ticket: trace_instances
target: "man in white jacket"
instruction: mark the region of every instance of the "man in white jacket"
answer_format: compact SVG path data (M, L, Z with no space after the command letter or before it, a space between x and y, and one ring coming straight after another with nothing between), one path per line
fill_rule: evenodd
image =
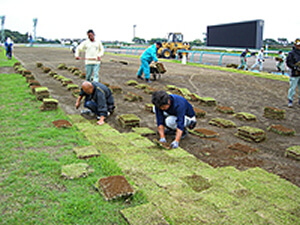
M85 62L86 76L86 80L90 82L92 81L92 72L93 74L93 81L99 82L99 73L101 58L104 54L104 48L101 41L97 40L95 40L95 35L93 30L88 30L87 35L88 35L88 39L82 42L76 49L75 53L75 57L77 60L82 59L78 56L81 51L85 51Z
M256 58L256 62L255 63L251 68L252 71L256 66L260 65L259 66L259 71L261 72L263 69L263 62L265 61L264 56L264 50L262 47Z

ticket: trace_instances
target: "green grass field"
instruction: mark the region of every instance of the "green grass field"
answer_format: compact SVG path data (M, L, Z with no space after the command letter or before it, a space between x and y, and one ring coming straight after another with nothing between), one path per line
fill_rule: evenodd
M57 129L51 122L60 119L65 119L69 120L62 110L42 112L38 109L42 103L31 94L25 79L19 74L0 74L0 162L1 168L0 183L1 189L0 202L0 224L119 224L128 224L118 211L146 202L145 197L140 193L135 194L129 201L117 200L108 202L92 187L100 177L123 174L115 163L103 154L99 157L86 160L77 159L72 149L77 146L86 146L91 144L76 127L65 129ZM66 180L61 177L61 166L78 162L87 162L95 171L87 177L73 180ZM15 60L11 60L5 65L9 66L13 64ZM4 59L0 57L1 65Z

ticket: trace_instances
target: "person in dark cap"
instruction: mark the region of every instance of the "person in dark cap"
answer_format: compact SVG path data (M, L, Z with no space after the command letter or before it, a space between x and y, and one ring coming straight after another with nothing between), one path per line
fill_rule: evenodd
M286 62L287 66L291 69L290 79L289 84L290 82L290 86L288 92L288 107L293 107L293 97L294 97L297 86L298 86L299 94L299 105L300 103L300 39L298 38L297 38L294 43L294 47L290 53L289 51L288 57L287 55Z

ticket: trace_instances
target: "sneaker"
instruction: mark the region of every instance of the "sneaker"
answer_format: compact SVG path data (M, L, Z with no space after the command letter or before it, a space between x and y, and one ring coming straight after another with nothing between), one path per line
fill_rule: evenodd
M151 83L150 79L146 79L146 83Z
M289 108L293 107L293 101L291 100L289 100L288 106Z
M140 76L137 76L138 79L144 80L144 78Z

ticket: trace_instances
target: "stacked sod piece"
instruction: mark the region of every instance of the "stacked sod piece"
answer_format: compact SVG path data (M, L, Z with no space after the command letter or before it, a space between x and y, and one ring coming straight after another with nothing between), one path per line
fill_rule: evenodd
M216 108L216 111L226 114L234 114L234 109L232 107L222 106L218 105Z
M280 109L273 107L265 107L264 110L264 117L274 119L278 119L278 120L286 118L285 117L285 110Z
M291 135L295 135L295 133L296 133L294 129L292 129L285 127L281 125L277 125L273 124L266 129L269 131L271 131L278 134L283 135L289 136Z
M250 113L242 112L238 112L240 113L235 114L235 117L243 121L255 121L257 120L256 116Z
M131 92L126 92L128 93L124 95L124 100L127 101L131 102L138 101L142 101L143 99L143 97L135 93Z
M205 117L206 113L207 112L199 108L195 107L193 107L194 110L197 118L201 118Z
M45 98L43 99L43 103L40 107L41 110L43 111L47 111L56 110L58 106L58 100L51 98Z
M154 109L154 104L150 103L146 103L145 106L145 110L150 112L154 112L153 107Z
M200 98L199 100L201 105L208 106L216 106L217 104L215 99L211 97L200 97Z
M300 160L300 146L292 146L288 148L287 148L285 153L286 157L288 157L298 160Z
M140 118L133 114L123 114L117 117L117 118L123 128L130 127L134 127L139 126L140 122Z
M266 132L261 129L248 126L243 126L238 128L238 132L235 135L240 138L247 141L252 142L257 142L255 143L262 142L266 137Z
M210 120L209 123L211 125L212 125L222 128L231 128L236 127L236 124L232 121L221 118L214 118Z
M35 93L36 99L41 101L45 98L49 98L49 94L50 95L47 87L37 87L37 89L36 87L34 91Z
M117 94L119 94L123 92L121 87L116 85L112 85L108 87L111 89L112 93Z

